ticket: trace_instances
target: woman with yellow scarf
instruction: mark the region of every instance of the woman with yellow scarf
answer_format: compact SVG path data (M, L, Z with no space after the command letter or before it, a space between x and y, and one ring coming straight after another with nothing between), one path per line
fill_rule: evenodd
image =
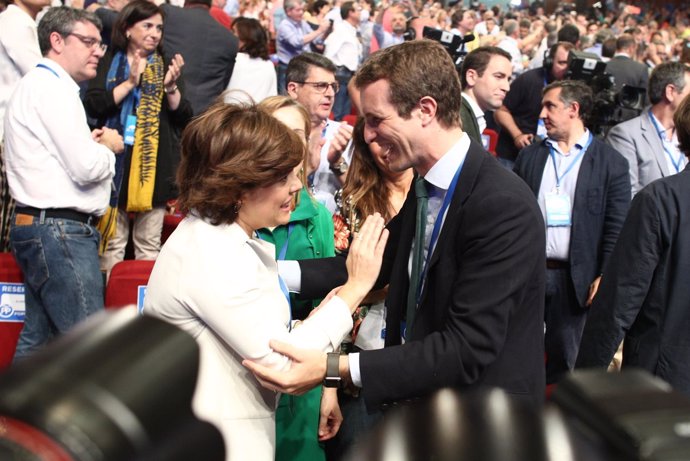
M155 259L160 249L160 240L166 201L176 198L175 173L179 160L179 133L193 116L191 106L183 96L183 87L180 75L184 61L178 53L169 61L164 59L160 47L163 31L163 11L153 3L143 0L134 0L121 10L113 28L112 47L100 61L97 76L91 81L85 97L86 110L90 115L111 128L116 128L125 140L126 153L117 158L114 186L109 208L99 226L102 235L101 248L101 269L108 273L114 264L123 259L129 235L130 216L134 216L133 239L136 259Z

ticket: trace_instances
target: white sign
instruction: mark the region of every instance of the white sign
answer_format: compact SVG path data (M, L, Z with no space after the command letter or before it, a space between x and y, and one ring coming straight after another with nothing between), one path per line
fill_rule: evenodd
M0 282L0 322L23 322L25 317L25 288L23 284L19 283L4 283Z

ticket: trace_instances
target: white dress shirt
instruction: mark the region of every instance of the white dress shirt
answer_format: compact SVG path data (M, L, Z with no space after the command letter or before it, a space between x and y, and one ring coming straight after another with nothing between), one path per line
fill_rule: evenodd
M357 30L347 21L343 21L335 26L333 32L325 39L325 46L324 55L332 61L337 66L346 66L350 71L355 72L359 65L362 52L362 46L357 35Z
M484 111L480 107L474 98L469 96L463 92L462 97L467 101L470 106L477 121L480 135L482 134L485 129L487 124Z
M103 215L109 202L115 166L115 156L109 149L93 140L79 94L79 87L66 71L54 61L44 58L39 62L43 67L35 67L21 80L9 102L5 118L5 159L10 193L20 206L30 206L42 209L51 208L68 208L90 214Z
M687 162L687 158L680 150L677 135L677 131L673 130L672 138L669 140L667 135L667 131L655 115L650 110L650 114L653 119L654 124L664 148L664 153L666 164L671 175L676 174L683 170Z
M20 79L40 61L41 55L38 43L36 22L26 13L14 4L10 4L4 12L0 13L0 142L3 137L3 121L8 101Z
M277 94L277 80L275 67L270 60L264 60L260 58L252 58L246 53L241 52L236 55L236 60L232 75L228 85L227 90L237 90L226 95L226 102L238 101L243 102L248 102L249 97L253 102L258 103L268 96L273 96Z
M575 160L572 168L566 175L561 177L560 186L560 193L569 195L571 207L570 219L572 223L572 207L574 203L577 181L581 165L586 152L578 157L581 150L587 145L590 135L590 131L586 129L584 133L568 152L562 152L555 141L547 139L546 143L552 146L556 161L559 176L563 174ZM546 258L564 261L569 260L569 246L572 226L566 226L550 227L546 225ZM546 224L546 209L545 200L546 194L555 192L557 181L552 156L548 155L538 193L538 203Z

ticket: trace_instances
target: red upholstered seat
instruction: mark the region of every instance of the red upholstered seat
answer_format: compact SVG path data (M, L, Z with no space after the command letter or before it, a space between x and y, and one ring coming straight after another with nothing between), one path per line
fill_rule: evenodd
M497 155L496 151L496 147L498 139L498 133L494 130L488 128L484 130L483 134L489 136L489 143L488 152L495 156Z
M107 284L105 298L105 308L118 308L130 305L136 305L137 301L138 287L144 285L148 284L149 277L154 265L155 261L145 260L126 260L118 263L113 267Z
M7 367L11 362L15 352L18 338L23 326L23 322L0 322L0 369ZM12 254L7 252L5 253L0 253L0 282L9 283L23 283L23 275Z

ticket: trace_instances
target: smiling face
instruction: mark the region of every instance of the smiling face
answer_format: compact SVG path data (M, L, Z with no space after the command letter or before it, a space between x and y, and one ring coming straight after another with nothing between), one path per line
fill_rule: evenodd
M309 70L305 81L308 84L293 82L289 82L287 88L289 96L296 100L306 108L310 115L312 124L317 124L328 119L333 107L335 95L333 88L330 85L325 92L321 92L310 83L325 82L331 84L336 82L335 75L331 71L315 66L309 66Z
M126 36L129 37L128 44L129 51L134 52L138 49L145 56L149 55L154 52L162 39L163 29L163 20L160 14L156 14L148 18L137 22L127 29Z
M474 68L467 70L466 78L469 86L468 92L473 96L475 100L483 111L496 110L501 106L510 88L510 78L512 74L512 64L506 57L499 55L492 55L484 72L480 77Z
M242 204L237 216L236 222L250 235L254 231L261 228L271 228L288 223L293 207L294 196L303 187L298 174L303 165L299 164L286 176L274 184L264 187L257 187L244 193L241 200Z
M402 171L410 167L416 166L422 161L415 153L416 151L414 141L422 127L418 118L414 116L417 108L413 109L410 119L405 119L399 115L396 109L390 102L390 85L387 80L381 79L362 88L361 96L362 102L362 109L365 119L364 135L367 143L377 143L387 155L387 163L392 171Z

